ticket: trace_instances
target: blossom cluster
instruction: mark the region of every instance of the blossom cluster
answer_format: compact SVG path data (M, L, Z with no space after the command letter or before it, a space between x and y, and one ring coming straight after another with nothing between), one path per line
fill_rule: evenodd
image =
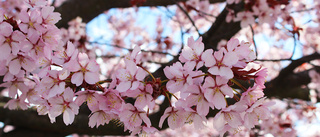
M275 23L280 15L280 14L284 15L289 14L286 10L281 7L281 5L289 5L288 1L282 1L278 2L265 0L246 0L245 2L244 0L245 10L237 13L234 11L230 9L228 15L226 19L227 22L234 21L241 21L241 26L242 28L246 27L255 23L255 18L258 17L258 20L259 24L267 23L270 24L275 24ZM242 2L239 0L227 0L227 4L236 4Z
M6 10L1 10L0 26L1 30L0 41L1 59L1 75L5 77L1 86L9 88L8 97L14 98L5 105L11 109L18 107L26 110L30 105L34 105L38 106L38 110L40 115L48 114L51 121L54 122L56 117L63 113L64 122L68 125L72 123L76 114L78 114L79 105L77 105L74 99L75 95L75 88L81 85L93 85L99 81L99 66L94 59L89 58L87 53L82 53L70 42L65 43L61 42L61 30L54 25L61 19L60 13L54 12L54 7L48 6L46 0L41 0L35 1L25 0L23 4L27 6L18 11L15 16L9 16L13 14Z
M222 135L227 131L238 132L243 125L249 129L258 124L260 119L268 119L268 107L273 103L265 103L263 91L266 74L266 69L261 68L256 69L247 67L249 63L253 63L255 58L254 52L250 47L250 43L232 39L223 47L216 51L205 48L201 37L196 41L191 37L179 56L179 61L170 66L166 66L163 70L167 80L162 80L153 76L143 64L140 46L135 46L131 53L124 57L125 68L117 69L110 80L100 80L100 67L95 58L90 56L85 50L80 50L73 44L81 38L76 35L72 36L73 41L62 40L62 31L54 25L61 19L60 14L55 12L53 7L47 5L45 0L30 1L24 0L26 7L19 12L17 10L17 16L12 16L4 10L0 10L0 66L0 75L4 77L2 87L8 87L8 96L12 98L6 105L9 109L15 109L19 106L22 110L32 106L37 106L39 115L48 115L51 122L55 122L57 116L63 114L63 120L66 125L72 124L79 111L80 105L87 105L91 112L88 123L90 127L97 127L108 123L113 120L118 120L123 124L124 128L133 134L142 133L151 133L158 130L152 126L156 124L161 128L166 118L169 127L173 129L178 128L187 123L194 123L196 128L201 128L207 120L210 110L217 109L221 111L214 116L215 121L214 126ZM151 123L149 116L156 111L156 101L159 95L164 95L170 102L161 118L159 123ZM83 25L79 24L73 24L74 28L69 28L68 33L74 34ZM240 84L238 80L250 81L251 85L246 87ZM134 103L127 103L128 98L134 98ZM173 96L177 101L170 101Z
M247 70L245 69L248 63L253 61L255 58L254 52L250 48L250 43L241 41L240 43L238 39L233 39L229 40L226 46L217 51L210 49L204 50L204 46L200 38L196 41L192 38L188 38L188 45L182 51L179 58L182 63L178 62L171 66L167 66L164 70L165 74L169 80L166 84L167 92L174 93L179 92L180 98L175 102L175 106L168 107L160 120L159 126L163 124L164 119L168 117L168 124L170 128L177 128L188 122L193 122L196 128L201 128L207 120L206 117L211 109L217 109L221 111L214 117L215 121L214 126L221 134L227 131L233 131L237 133L242 125L248 128L251 128L258 124L259 119L268 119L268 106L273 104L271 103L265 103L262 90L264 88L264 82L267 75L266 69L253 69ZM243 87L237 80L253 80L255 83L248 88ZM237 103L230 104L229 100L233 98ZM235 85L241 87L240 90L234 88ZM208 70L205 74L203 70Z

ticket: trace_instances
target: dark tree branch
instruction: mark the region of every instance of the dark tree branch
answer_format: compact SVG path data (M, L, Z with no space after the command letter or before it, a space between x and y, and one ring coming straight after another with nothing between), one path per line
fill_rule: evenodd
M112 123L102 126L98 128L91 128L88 126L88 122L89 118L88 117L87 110L80 110L80 114L76 116L73 124L68 126L65 125L62 119L62 116L57 117L56 123L51 123L47 115L41 116L40 117L35 109L21 110L10 110L6 108L5 107L4 109L2 104L0 107L0 121L9 120L9 125L13 125L17 128L22 129L27 129L32 131L45 132L49 134L51 133L56 134L63 136L65 136L74 133L82 134L99 135L115 135L128 134L128 132L124 133L123 127L119 127Z
M230 9L231 9L235 11L235 13L236 13L242 10L244 6L244 5L242 2L238 4L229 5L220 13L211 27L207 32L203 34L203 42L205 46L205 49L212 49L217 50L217 43L224 39L228 40L238 32L241 30L240 23L241 22L233 22L227 23L226 20L227 15L229 11L227 10Z
M61 134L55 133L51 133L39 131L27 129L21 128L15 128L14 130L9 132L2 135L1 137L23 137L21 136L26 137L64 137L66 136Z
M254 30L251 24L250 27L252 34L252 39L255 50L256 57L258 57L258 50L256 42L254 38L255 35Z
M285 76L281 82L279 83L276 82L276 80L272 80L272 81L265 83L266 87L264 90L265 95L269 98L273 97L281 99L286 98L307 100L310 100L309 95L309 89L301 86L306 85L311 82L311 79L308 74L310 70L306 70L306 71L295 73Z
M295 69L304 63L309 62L316 59L320 59L320 54L316 52L310 55L308 55L296 60L294 60L285 68L281 70L277 78L274 79L274 81L278 82L287 76L291 74L293 74L294 69Z
M117 125L110 121L109 124L103 126L99 126L99 128L91 128L88 126L89 116L88 118L89 112L88 108L83 106L81 107L79 115L76 116L74 121L71 125L67 126L64 123L62 119L62 115L58 116L55 123L51 123L47 115L42 116L38 115L38 114L35 108L31 108L27 110L10 110L3 107L5 103L1 102L9 100L9 98L1 97L0 100L0 121L10 121L6 124L10 125L14 125L23 135L25 131L30 130L30 136L38 134L40 137L42 133L51 134L59 136L64 136L69 135L75 133L82 135L82 134L91 135L129 135L129 131L125 132L124 131L123 127ZM160 106L159 112L152 114L149 116L154 127L158 127L158 125L160 118L164 112L164 111L169 105L169 101L165 100ZM11 133L3 134L5 136L15 136L19 135L19 131ZM164 124L163 128L167 128L169 125Z
M130 5L130 0L68 0L61 5L62 6L57 7L55 11L61 13L62 20L61 20L56 24L58 27L62 27L67 28L68 24L69 21L79 16L83 19L83 22L88 22L100 14L112 8L125 8L132 7L131 3ZM168 0L148 0L141 6L147 6L151 7L160 6L165 6L174 5L176 1ZM214 3L223 2L226 0L210 0L210 3ZM176 0L183 2L187 0Z
M302 85L304 85L308 84L311 80L311 79L308 74L310 70L305 71L297 73L294 73L294 69L295 69L304 63L305 63L309 62L313 60L320 59L320 54L316 52L310 55L308 55L296 60L293 60L288 66L281 70L278 76L274 79L269 82L266 83L266 87L265 92L266 96L270 97L287 98L297 98L305 100L309 100L309 90L306 88L301 88Z
M192 24L193 26L196 30L199 36L201 36L200 32L196 25L195 24L195 23L186 10L178 3L176 3L176 4L180 10L184 13Z
M131 48L122 47L118 45L106 43L102 43L94 41L95 42L88 42L91 44L105 45L110 46L116 48L122 49L130 51L133 51L133 49ZM174 56L176 56L172 54L167 52L158 51L148 50L143 50L142 48L141 52L148 52L153 53L167 55Z

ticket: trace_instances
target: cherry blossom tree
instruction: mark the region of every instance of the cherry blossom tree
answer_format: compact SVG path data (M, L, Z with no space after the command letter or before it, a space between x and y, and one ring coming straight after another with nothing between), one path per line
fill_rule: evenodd
M0 2L0 69L1 82L0 107L0 120L3 124L0 132L0 136L65 136L73 134L80 135L121 135L180 136L261 136L269 134L276 136L295 136L300 133L295 125L298 120L307 126L319 122L319 107L318 100L320 96L319 81L319 61L320 57L317 38L319 34L319 15L320 1L316 0L184 0L121 0L115 1L95 0L4 0ZM111 35L109 39L94 38L87 33L86 24L100 14L108 16L104 23ZM152 33L138 21L139 12L146 7L155 17ZM315 131L305 136L317 135Z

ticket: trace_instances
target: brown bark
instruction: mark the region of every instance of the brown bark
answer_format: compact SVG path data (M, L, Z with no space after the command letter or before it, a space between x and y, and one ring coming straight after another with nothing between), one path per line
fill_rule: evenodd
M124 128L122 126L118 126L112 121L108 124L103 126L99 126L99 128L90 128L88 125L89 118L88 115L88 108L82 106L79 115L76 116L74 122L70 125L66 126L63 121L62 116L58 116L55 123L51 123L47 115L42 116L38 115L38 114L35 108L31 108L27 110L10 110L3 107L5 103L0 103L0 121L8 121L7 124L9 125L13 125L18 128L21 132L16 131L12 133L3 134L3 136L16 136L20 135L27 136L26 130L30 130L29 136L33 136L39 134L40 137L42 133L55 135L58 136L64 136L76 133L80 135L129 135L129 132L124 132ZM160 118L164 112L165 108L170 104L166 99L160 106L160 111L149 116L154 127L158 127L158 125ZM0 99L1 102L5 102L10 99L2 96ZM166 123L162 128L167 128Z
M125 8L132 7L131 3L130 5L130 0L66 0L63 4L55 9L55 11L61 13L62 20L61 20L56 24L58 27L62 27L67 28L68 24L69 21L77 17L78 16L82 18L84 22L88 22L100 14L112 8ZM174 5L176 2L181 1L187 1L185 0L145 0L147 1L141 5L144 6L152 7L159 6L165 6ZM210 3L224 2L226 0L210 0Z
M269 82L266 83L266 88L264 91L266 95L266 96L270 97L285 98L296 98L305 100L309 100L309 90L306 88L301 87L310 83L311 79L307 73L311 70L302 71L304 72L294 73L295 69L304 63L305 63L309 62L313 60L320 59L320 54L318 53L313 53L313 54L306 56L296 60L293 60L288 66L281 70L278 76L274 79Z

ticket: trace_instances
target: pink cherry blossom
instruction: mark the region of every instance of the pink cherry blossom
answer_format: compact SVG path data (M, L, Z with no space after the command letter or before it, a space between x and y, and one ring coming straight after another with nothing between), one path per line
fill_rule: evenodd
M134 62L129 60L127 61L126 62L126 69L119 69L116 73L116 77L120 82L116 88L119 92L124 92L130 89L130 90L134 90L138 88L141 83L141 82L145 77L147 73L146 71L139 67L139 69Z
M205 88L204 96L208 101L209 102L213 104L215 108L219 109L224 108L226 107L226 103L225 96L233 97L233 92L232 88L228 86L228 80L223 77L217 76L215 77L217 78L208 77L205 79L205 83L203 84L203 88Z
M56 12L52 12L54 11L54 7L50 6L46 6L41 9L41 10L43 22L46 24L50 24L52 25L56 23L61 19L60 14L61 13Z
M30 12L30 16L29 13L26 11L21 11L20 15L19 13L19 17L21 21L21 23L19 25L20 30L25 33L27 33L29 38L32 37L32 34L37 32L38 31L42 32L44 29L42 25L41 26L42 20L41 16L40 18L40 14L37 10L33 10Z
M75 103L79 106L83 105L81 104L85 102L87 103L87 105L91 111L95 111L99 110L99 104L98 100L102 100L98 97L103 95L97 93L97 91L91 90L83 90L85 91L80 91L76 93L77 97L75 101Z
M184 115L186 115L183 117L187 118L185 120L187 123L194 124L194 128L196 129L200 129L205 128L204 122L205 124L207 121L206 117L204 116L206 115L201 115L194 110L190 108L185 108L186 111Z
M29 8L40 7L45 6L47 3L47 1L45 0L24 0L27 6L31 7Z
M18 98L19 99L12 99L7 102L7 104L5 104L4 108L8 108L7 107L11 110L18 109L16 108L21 108L22 110L26 110L28 109L28 105L25 101Z
M135 46L131 53L126 55L127 56L123 59L126 59L124 60L127 64L127 61L131 61L135 63L136 64L140 64L142 58L142 54L138 54L141 52L141 48L139 46Z
M48 26L47 26L44 32L41 32L41 37L42 43L43 41L46 45L47 47L48 45L51 50L52 50L56 49L59 44L59 40L61 39L61 31L55 26L50 26L52 25Z
M244 121L243 120L241 114L243 112L247 109L247 106L242 102L237 102L236 104L228 106L229 107L224 108L218 113L215 115L214 120L214 127L219 131L225 131L226 129L226 127L229 131L231 129L229 128L236 129L243 124Z
M142 109L146 106L148 106L148 108L152 110L153 109L155 105L155 101L153 97L152 98L153 89L151 84L148 84L145 86L140 85L138 89L134 90L130 90L124 94L122 95L125 95L129 97L133 97L137 99L136 100L134 104L135 107Z
M179 91L183 92L189 87L187 86L194 85L192 84L196 81L201 81L201 76L199 80L193 79L193 76L197 76L202 74L193 71L193 70L195 66L195 62L188 62L183 65L179 62L176 62L178 63L174 63L171 67L167 66L164 68L164 72L166 76L169 80L166 85L168 90L172 93L175 93Z
M208 101L205 97L204 95L205 89L201 86L191 85L191 87L190 85L186 91L187 93L191 93L190 94L186 99L186 103L190 106L196 105L196 109L198 114L204 116L205 116L209 113L209 109L210 105Z
M320 87L318 86L320 81L320 75L317 71L313 70L310 70L308 74L309 75L311 79L311 83L308 84L308 88L315 90L320 91Z
M108 124L110 120L115 119L117 119L117 116L115 114L102 110L98 110L100 111L96 111L91 114L90 113L89 123L89 127L93 128L94 126L99 127L101 125Z
M194 41L193 37L189 37L191 38L188 38L188 45L184 47L182 51L180 57L179 55L179 59L181 62L194 61L195 61L197 65L196 64L196 69L198 69L204 65L204 61L202 61L202 54L206 55L208 54L212 54L213 52L213 50L211 49L206 50L207 53L203 53L204 48L204 44L202 42L202 37L201 37L196 41Z
M18 92L18 90L24 93L25 93L29 90L28 86L24 83L25 81L25 79L23 79L23 74L24 76L25 72L21 70L17 75L13 75L9 73L6 74L3 79L4 83L1 84L0 87L7 87L9 90L9 97L14 98L15 98Z
M165 119L168 118L168 124L170 128L175 129L181 127L184 123L186 119L184 119L184 117L185 115L183 110L182 109L178 109L173 107L168 107L165 111L163 115L162 115L160 119L159 126L161 128Z
M103 96L97 96L99 101L99 109L101 110L105 110L112 111L112 113L119 114L122 108L124 101L121 97L118 91L113 89L105 89Z
M228 22L228 23L234 20L235 16L235 14L234 10L230 9L228 9L228 13L226 17L226 22Z
M2 54L0 54L0 60L7 59L11 53L16 56L22 46L20 46L21 42L21 41L25 40L26 37L25 36L23 33L17 30L15 31L13 31L13 27L8 23L7 22L3 22L1 23L0 24L0 30L2 30L0 34L0 51L2 51Z
M119 115L120 119L129 130L132 130L137 127L141 126L142 122L142 121L149 127L151 126L151 122L147 115L145 111L142 110L137 108L130 104L124 104L122 110Z
M249 107L246 111L245 115L244 116L244 124L247 128L251 128L258 124L260 118L262 120L269 118L270 114L270 111L268 110L268 106L270 106L274 104L275 103L271 102L265 103L265 98L262 98L260 99L250 106Z
M241 28L247 27L248 25L253 24L255 23L253 15L253 13L249 11L241 11L243 12L238 12L236 18L235 17L234 21L241 21Z
M238 58L236 54L232 52L224 52L225 50L223 49L218 50L220 51L214 52L213 58L212 55L209 57L205 58L205 66L210 68L209 69L208 72L214 75L218 75L226 78L227 79L231 79L234 75L231 69L232 65L236 64L238 62Z
M74 84L76 84L76 86L80 86L83 82L84 79L86 83L90 84L94 84L99 81L99 75L98 70L99 72L99 66L96 62L95 60L90 60L87 54L85 53L79 53L78 56L78 61L73 61L73 62L69 64L67 69L74 73L72 74L71 81Z
M229 52L233 54L236 54L238 58L235 57L234 59L236 60L240 60L237 63L237 64L232 65L238 67L243 68L248 64L244 62L246 62L249 62L254 60L256 58L255 55L255 54L251 48L250 50L250 47L251 43L242 41L241 40L241 44L238 39L232 38L227 42L226 48L227 52ZM243 62L239 62L242 61L244 61Z
M252 86L254 87L249 87L246 92L242 93L240 100L242 100L246 102L248 104L246 105L251 105L260 98L264 96L263 90L260 86L256 85Z
M59 96L53 97L48 100L51 105L51 107L48 114L51 121L51 122L55 122L55 118L61 114L62 112L63 114L63 120L66 125L72 124L74 120L75 114L76 116L79 112L79 106L73 101L74 93L72 89L68 87L63 91L63 95Z
M254 52L250 47L251 43L232 39L221 47L219 51L204 48L217 45L204 45L200 36L197 40L190 37L178 56L177 49L182 48L173 40L173 36L165 36L164 27L160 17L157 23L155 39L149 38L150 35L134 24L135 18L130 16L120 24L114 22L117 17L113 16L108 19L110 26L110 31L114 31L113 43L117 44L113 55L123 56L121 50L133 46L126 45L128 40L132 43L142 46L135 46L122 60L115 61L104 56L109 51L100 46L94 46L95 42L91 42L86 34L86 24L79 18L69 22L70 27L66 29L60 29L55 25L61 18L59 13L55 12L54 7L49 5L46 0L7 0L0 3L0 74L3 78L3 82L0 86L7 88L3 93L12 98L5 106L11 109L21 108L26 109L30 106L36 106L39 115L48 115L51 122L55 122L57 116L63 114L63 120L66 125L72 124L79 111L80 106L85 105L91 112L88 125L92 128L107 124L112 120L123 123L124 129L133 135L142 135L158 131L151 125L158 124L161 129L165 119L171 129L181 128L185 123L194 124L194 128L199 129L205 127L210 108L215 109L221 109L214 119L214 125L222 134L226 131L238 131L241 125L250 128L257 124L258 119L265 120L267 117L269 104L265 102L263 90L266 77L266 69L252 72L245 70L249 62L253 62L255 58ZM190 28L180 27L187 32L193 32L198 26L201 30L212 22L208 24L207 20L216 20L215 15L219 13L209 5L209 1L192 0L180 5L184 7L196 25L192 24L181 10L177 10L175 18L181 25L190 25ZM269 15L274 15L266 0L253 3L252 7L247 6L234 17L235 13L231 8L227 18L227 22L236 21L241 21L241 27L255 23L254 17L260 16L260 21L274 22ZM151 62L169 62L167 56L175 56L180 58L170 66L164 66L163 72L167 79L157 77L155 78L150 66L145 61L149 55L153 56ZM233 81L241 78L238 73L244 73L243 77L253 80L253 84L246 90ZM150 119L154 113L159 113L164 111L158 123L151 123ZM160 95L167 95L163 105L158 104ZM241 0L227 0L228 9L231 3L239 3ZM107 69L100 70L100 62L107 63ZM236 102L232 105L227 104L227 100L234 98ZM238 85L243 91L236 89L231 88L233 84ZM150 51L141 53L141 47ZM151 43L155 43L154 49L150 48ZM132 97L135 102L128 103ZM179 27L173 27L173 33ZM248 5L248 0L243 2ZM234 91L238 93L234 96Z
M145 125L140 126L135 128L131 131L131 136L138 134L140 136L148 136L150 134L154 133L158 131L155 127L149 127Z
M55 52L55 53L52 60L54 61L52 62L60 65L62 65L67 68L72 68L72 63L73 63L72 61L77 59L77 57L79 52L77 48L76 50L76 48L72 42L68 41L67 44L67 48L64 50L59 51Z
M262 69L255 74L255 78L254 79L256 84L262 88L265 88L265 85L264 84L266 80L267 75L268 77L267 70L265 67L264 69Z
M35 88L36 91L44 97L48 99L62 93L65 89L66 84L65 79L69 76L70 72L67 70L63 70L59 71L55 70L50 70L47 76L41 79L41 80L38 87Z
M2 9L0 9L0 22L3 22L4 18L4 14L6 12Z
M39 104L43 102L41 101L45 100L38 94L37 93L34 89L34 87L36 83L31 82L34 84L32 85L27 85L29 89L27 92L22 92L22 94L20 96L21 99L27 99L29 104Z
M33 72L31 71L35 70L34 60L30 58L29 57L22 54L18 54L17 56L13 56L10 58L12 58L8 65L9 69L9 72L14 75L18 74L20 72L21 68L22 68L28 72Z
M273 13L272 9L268 8L264 9L264 10L259 12L259 18L258 16L259 20L259 24L268 23L272 21L272 11ZM262 3L261 5L263 5Z

